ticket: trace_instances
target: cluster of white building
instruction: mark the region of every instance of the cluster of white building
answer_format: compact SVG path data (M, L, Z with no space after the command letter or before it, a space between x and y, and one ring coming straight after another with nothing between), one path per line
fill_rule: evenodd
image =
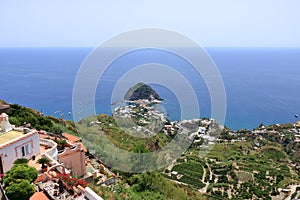
M69 163L67 161L74 162L77 161L85 166L84 156L85 154L82 150L78 151L77 150L81 145L77 145L72 149L67 149L62 153L58 153L57 147L57 143L53 141L48 139L40 138L39 134L37 130L21 127L16 127L10 124L9 120L9 116L5 113L1 113L0 116L0 174L4 174L11 169L17 159L21 158L25 158L29 160L29 164L31 161L35 164L37 160L37 156L41 157L45 157L50 160L51 167L48 170L46 174L49 176L48 172L53 168L64 174L70 174L69 170L65 168L65 164ZM90 188L86 187L84 195L85 194L82 198L93 200L99 200L103 199L93 192ZM78 152L83 156L82 160L78 160L74 155ZM47 146L47 150L41 152L42 146L44 147ZM83 169L83 174L87 173ZM64 164L59 162L63 160ZM45 180L49 180L46 177Z
M29 159L38 154L40 154L40 149L39 136L37 130L31 130L24 128L20 128L16 129L14 126L9 123L9 119L7 114L3 113L0 116L0 172L1 174L5 173L12 167L15 160L19 158L25 158Z

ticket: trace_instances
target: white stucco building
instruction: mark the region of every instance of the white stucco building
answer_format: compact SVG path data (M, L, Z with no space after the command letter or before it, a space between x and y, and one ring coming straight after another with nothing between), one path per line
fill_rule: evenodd
M22 129L15 129L14 126L10 125L7 114L3 113L0 116L0 174L7 172L13 165L14 161L19 158L25 158L29 159L36 155L40 153L40 149L38 132L36 130Z

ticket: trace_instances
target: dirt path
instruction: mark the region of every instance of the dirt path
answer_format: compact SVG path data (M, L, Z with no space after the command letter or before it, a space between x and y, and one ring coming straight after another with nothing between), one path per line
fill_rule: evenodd
M203 170L202 182L204 183L205 181L206 173L207 173L205 168L202 166Z
M209 164L207 164L210 174L209 180L213 180L212 179L213 174L211 168Z
M299 186L300 186L300 185L291 185L289 187L291 190L291 194L290 192L289 196L286 197L285 200L291 200L292 199L291 196L296 192L296 188Z
M289 168L290 174L293 176L291 177L297 176L297 175L294 170L293 170L291 166L287 165L287 167Z
M208 173L208 172L202 165L203 169L203 172L202 181L205 185L206 186L198 190L201 194L202 192L202 194L207 192L207 189L209 185L209 181L205 182L206 173ZM211 180L212 178L212 172L210 167L208 163L207 162L205 163L208 167L208 168L210 175L209 179ZM206 161L208 160L206 159L205 159Z
M203 194L207 192L207 189L209 185L209 182L206 182L208 183L204 183L206 184L205 187L202 188L198 190L199 192Z
M176 162L177 161L173 161L167 168L170 172L174 166Z
M168 179L168 180L178 184L188 186L188 184L175 180L171 179Z

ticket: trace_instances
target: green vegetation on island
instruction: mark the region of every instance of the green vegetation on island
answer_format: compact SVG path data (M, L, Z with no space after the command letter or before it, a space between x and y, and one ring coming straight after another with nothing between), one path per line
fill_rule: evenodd
M160 95L159 97L158 93L149 86L146 84L142 83L138 83L129 89L125 95L124 99L129 101L133 101L141 99L154 100L161 100Z

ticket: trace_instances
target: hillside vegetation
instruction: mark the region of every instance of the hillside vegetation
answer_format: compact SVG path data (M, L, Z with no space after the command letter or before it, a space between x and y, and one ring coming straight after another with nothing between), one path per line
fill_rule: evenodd
M7 114L9 115L9 119L10 123L16 126L27 125L38 130L43 130L55 133L58 133L67 132L75 134L77 132L76 129L74 122L65 120L64 119L60 119L53 116L44 116L43 114L36 110L29 108L16 104L11 104L9 109L8 110ZM1 100L0 101L1 104L7 104L5 101Z

